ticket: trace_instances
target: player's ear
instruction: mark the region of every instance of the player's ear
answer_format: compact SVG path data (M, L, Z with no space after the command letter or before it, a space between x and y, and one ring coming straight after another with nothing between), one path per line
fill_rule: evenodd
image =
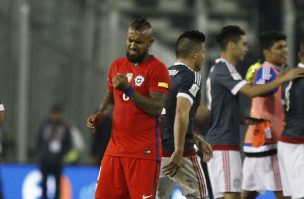
M192 52L193 58L196 59L197 58L198 54L199 53L197 49L194 49Z
M235 49L236 46L236 43L232 41L228 41L226 49L229 51L233 50L232 51Z

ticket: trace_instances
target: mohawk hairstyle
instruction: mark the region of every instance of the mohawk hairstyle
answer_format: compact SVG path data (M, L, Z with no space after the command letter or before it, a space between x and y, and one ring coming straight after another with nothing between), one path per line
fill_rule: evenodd
M152 29L152 27L150 23L144 18L139 18L141 19L137 19L133 22L131 24L129 27L130 27L136 31L141 31L149 29Z
M193 31L185 31L178 39L176 43L176 57L187 57L193 50L198 48L201 44L205 42L205 36L203 33L196 30L191 30Z

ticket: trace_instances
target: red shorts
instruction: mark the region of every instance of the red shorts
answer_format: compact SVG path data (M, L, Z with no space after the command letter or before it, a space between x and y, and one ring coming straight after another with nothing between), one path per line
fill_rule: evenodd
M97 182L95 197L97 199L155 199L157 185L159 176L160 168L160 162L155 160L142 159L122 157L108 156L104 156L101 165Z

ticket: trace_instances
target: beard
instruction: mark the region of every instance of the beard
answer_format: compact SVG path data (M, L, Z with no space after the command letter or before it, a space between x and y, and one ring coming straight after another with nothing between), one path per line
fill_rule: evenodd
M142 62L145 57L147 54L147 52L141 53L143 54L131 55L127 50L126 55L128 59L131 63L137 63L137 64Z

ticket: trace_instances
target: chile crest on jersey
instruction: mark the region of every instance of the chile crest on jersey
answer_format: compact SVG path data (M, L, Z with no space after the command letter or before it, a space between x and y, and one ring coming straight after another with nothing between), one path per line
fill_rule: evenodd
M144 76L140 75L139 75L134 78L134 82L135 86L137 86L138 87L143 85L144 81L145 81Z

